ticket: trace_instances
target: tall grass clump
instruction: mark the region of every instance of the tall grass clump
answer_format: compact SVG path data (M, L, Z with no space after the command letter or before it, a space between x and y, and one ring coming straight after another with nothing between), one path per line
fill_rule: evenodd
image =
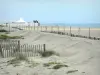
M54 51L42 51L44 52L39 51L39 54L43 57L48 57L54 55L60 56L59 55L59 54Z
M42 64L45 66L43 67L48 67L52 65L58 64L62 64L59 62L50 62Z
M9 32L3 29L0 29L0 32Z
M59 69L63 67L70 67L68 65L58 64L54 66L53 65L53 69Z
M8 60L8 66L10 64L14 65L14 66L19 64L20 62L21 64L21 61L29 62L28 58L24 55L22 54L18 54L18 56L16 56L13 60L12 58L9 62Z
M71 70L67 72L67 74L77 72L79 70Z
M0 35L0 39L19 39L24 37L22 36L9 36L5 34L1 34L3 35Z

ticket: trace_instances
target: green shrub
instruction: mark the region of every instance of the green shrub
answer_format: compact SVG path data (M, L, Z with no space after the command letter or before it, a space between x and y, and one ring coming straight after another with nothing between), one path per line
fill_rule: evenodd
M15 58L16 59L13 59L9 61L8 60L8 64L17 64L21 62Z
M97 39L100 40L100 38Z
M6 35L0 35L0 39L6 39L10 37Z
M11 36L8 38L15 39L22 38L22 36Z
M0 35L0 39L19 39L24 37L21 36L12 36L4 35Z
M0 27L5 27L2 25L0 25Z
M39 50L40 55L43 57L48 57L54 55L59 55L59 54L53 51L48 51L40 52Z
M56 62L50 62L47 64L60 64L62 63Z
M3 29L1 29L0 32L9 32Z
M54 66L53 65L53 69L59 69L63 67L68 67L68 65L58 64Z
M42 53L42 55L43 57L47 57L52 55L55 54L54 51L46 51Z
M61 64L57 62L47 62L49 63L44 63L44 67L48 67L55 64Z
M5 34L9 34L9 32L5 32Z
M37 63L33 61L32 61L30 65L28 66L31 67L35 67L40 64L38 63Z
M27 61L28 59L25 55L21 54L18 54L18 56L16 56L16 59L19 60L23 60Z
M9 61L8 60L8 65L11 64L12 64L17 66L21 61L24 61L28 62L28 58L24 55L22 54L18 54L18 56L13 59Z
M43 67L49 67L51 65L47 63L42 64L45 66Z
M79 70L71 70L67 72L67 74L70 73L77 72Z

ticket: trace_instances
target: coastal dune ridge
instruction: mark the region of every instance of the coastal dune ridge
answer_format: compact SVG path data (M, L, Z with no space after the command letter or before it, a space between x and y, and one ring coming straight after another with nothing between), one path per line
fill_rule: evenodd
M85 28L80 28L80 34L79 31L79 27L76 28L74 27L70 27L72 28L65 26L67 27L61 26L28 26L16 25L18 26L14 26L13 27L17 27L17 29L12 27L12 26L8 26L8 30L13 29L13 30L16 29L16 31L12 31L8 34L6 35L13 36L22 36L25 38L23 39L19 39L21 45L25 44L32 45L41 44L45 44L46 46L46 51L53 51L57 53L59 55L54 55L47 57L42 57L38 56L34 57L30 57L27 59L32 62L32 66L30 63L25 63L27 62L23 61L18 65L14 66L11 64L6 66L7 62L8 61L12 59L10 58L0 58L1 59L0 62L0 75L4 74L5 75L8 73L11 75L31 75L100 75L100 70L99 72L100 67L99 63L100 63L100 44L100 40L94 40L83 38L77 37L73 37L66 35L60 35L51 33L47 33L47 32L56 31L61 31L63 32L77 34L89 36L89 28L87 28L84 30ZM91 27L90 29L90 34L91 36L100 37L100 31L98 30L91 30ZM60 66L63 65L61 68L56 69L55 66L59 65L60 62ZM39 63L35 65L34 65L35 63ZM21 28L23 30L20 30ZM18 29L19 27L20 29ZM73 29L75 28L75 30ZM6 63L3 63L4 62Z
M16 24L8 24L8 27L17 27L21 29L27 30L40 31L45 31L49 32L54 31L58 32L71 33L77 35L88 36L100 38L100 28L96 27L80 27L76 26L78 27L70 26L52 26L54 25L50 26L47 25L43 26L45 25L35 26L31 25L19 24L20 25ZM10 30L10 29L9 28L9 30Z

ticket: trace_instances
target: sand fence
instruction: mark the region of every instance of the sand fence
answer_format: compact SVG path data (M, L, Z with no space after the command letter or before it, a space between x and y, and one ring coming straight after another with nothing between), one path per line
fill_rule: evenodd
M19 55L20 54L27 56L27 57L40 56L39 53L39 52L43 52L47 49L45 49L45 44L31 45L26 44L22 45L20 45L20 41L18 40L13 40L9 39L11 40L0 40L0 53L1 57L6 58L11 57L15 57Z
M7 24L9 25L4 25L9 28L9 32L10 31L12 27L13 28L16 30L17 29L22 30L26 30L30 31L28 30L32 31L36 31L49 32L59 33L63 33L71 36L77 36L75 37L79 36L77 37L83 37L84 39L84 37L92 39L90 38L95 39L97 38L98 40L100 37L100 28L96 28L84 27L79 27L65 26L33 26L27 25L27 26L20 24L21 25L15 24L16 25Z

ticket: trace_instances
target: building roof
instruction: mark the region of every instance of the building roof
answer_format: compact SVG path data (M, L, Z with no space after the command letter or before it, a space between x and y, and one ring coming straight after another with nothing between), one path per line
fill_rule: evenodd
M23 18L19 18L21 19L15 22L25 22Z

